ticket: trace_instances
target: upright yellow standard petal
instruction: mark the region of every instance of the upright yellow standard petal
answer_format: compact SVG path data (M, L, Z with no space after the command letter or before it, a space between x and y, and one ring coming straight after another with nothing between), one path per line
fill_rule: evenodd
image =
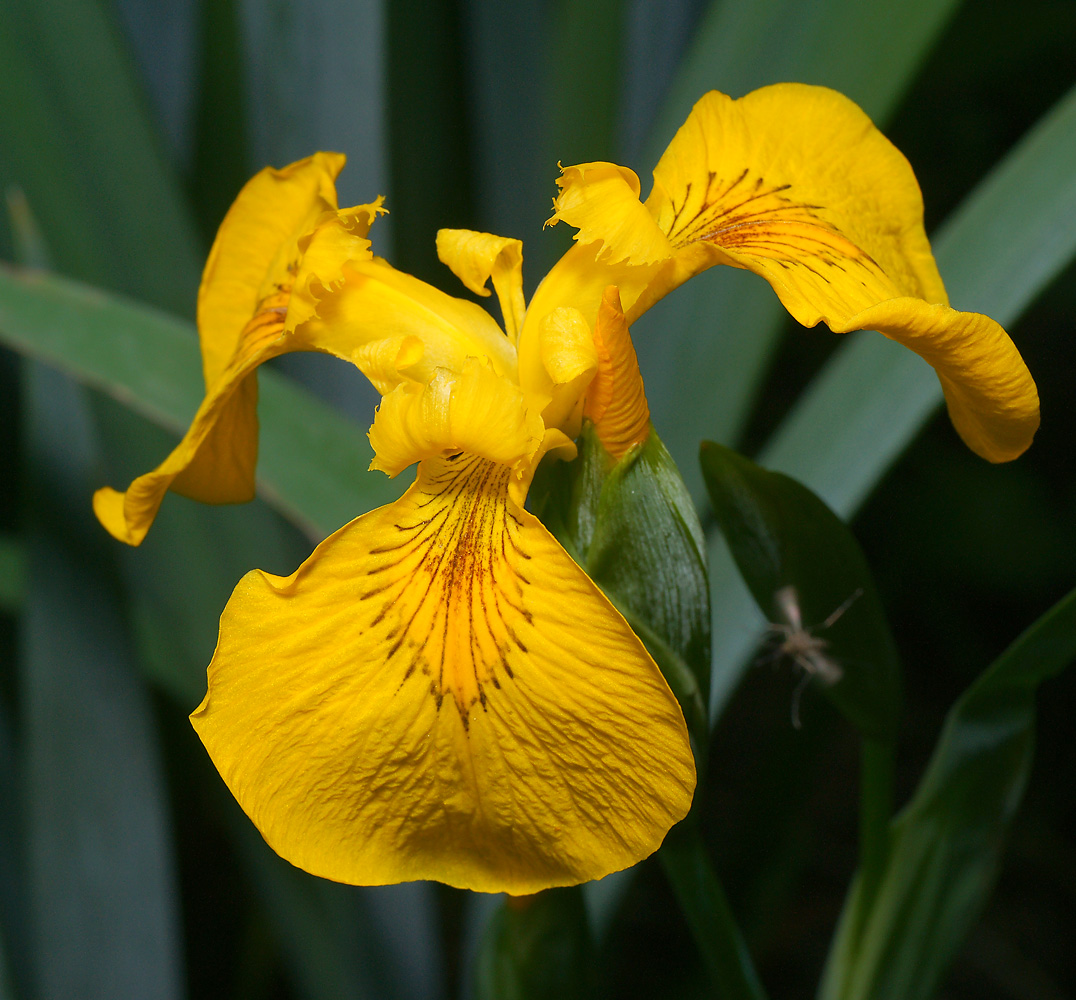
M509 342L515 346L525 311L522 271L522 241L466 230L441 229L437 235L437 249L440 260L448 266L472 292L481 296L490 295L485 283L491 279L497 294Z
M399 502L363 516L327 539L291 578L252 572L239 584L222 617L219 643L209 670L209 692L191 720L232 792L274 850L301 868L338 881L369 885L428 878L479 891L523 894L600 877L649 856L689 807L696 775L681 711L653 661L617 612L535 518L513 498L508 468L467 455L423 463L416 483Z

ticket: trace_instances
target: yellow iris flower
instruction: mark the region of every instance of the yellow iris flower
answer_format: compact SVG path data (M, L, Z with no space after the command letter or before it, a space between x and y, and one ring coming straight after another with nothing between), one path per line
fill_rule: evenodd
M920 192L908 163L851 101L823 88L779 84L734 101L716 92L703 96L655 169L653 193L641 203L637 176L611 163L564 168L553 219L577 227L576 242L524 306L520 242L456 229L438 233L438 255L473 293L498 295L504 330L477 304L447 295L373 257L366 236L380 203L338 211L333 183L343 158L321 153L281 171L263 171L246 186L221 226L200 290L198 317L208 393L187 435L166 462L121 494L105 488L94 499L99 519L119 539L138 545L168 488L206 501L239 501L252 495L256 442L254 368L289 350L323 350L357 364L383 396L370 431L375 467L393 476L418 462L417 479L399 501L361 516L326 539L290 578L253 571L239 583L223 614L206 697L191 719L229 788L275 850L310 873L361 885L430 878L471 889L519 894L604 876L648 856L690 806L696 775L682 713L656 665L620 615L523 504L537 463L551 450L570 458L583 420L590 419L612 457L623 457L649 434L649 415L627 327L651 304L699 270L721 262L762 274L801 324L825 322L835 331L875 328L923 355L938 371L955 425L971 448L994 462L1013 458L1028 446L1039 419L1035 387L1008 335L989 318L950 309L924 233Z

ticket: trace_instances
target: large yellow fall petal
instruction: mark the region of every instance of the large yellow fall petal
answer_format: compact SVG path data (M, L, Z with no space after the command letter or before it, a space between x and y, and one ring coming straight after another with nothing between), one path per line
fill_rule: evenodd
M653 661L617 612L535 518L510 496L508 468L469 456L423 463L416 483L401 500L357 519L326 540L297 572L286 579L255 571L241 581L222 616L220 638L209 672L209 693L191 719L228 786L274 850L308 872L343 882L371 885L428 878L479 891L523 894L600 877L648 857L689 807L696 775L681 711Z
M951 310L923 226L922 196L909 163L852 101L827 88L784 83L754 91L738 101L713 91L698 102L655 168L653 190L643 206L621 168L595 162L565 169L554 217L578 227L578 245L555 266L532 300L535 327L555 297L575 305L596 301L605 283L618 284L629 323L687 278L717 263L750 270L767 279L791 314L806 327L824 322L837 332L868 328L876 319L889 325L882 331L908 345L937 367L953 419L972 450L994 461L1015 457L1027 446L1038 420L1035 387L1014 346L1001 328ZM519 345L521 372L531 365L530 314Z

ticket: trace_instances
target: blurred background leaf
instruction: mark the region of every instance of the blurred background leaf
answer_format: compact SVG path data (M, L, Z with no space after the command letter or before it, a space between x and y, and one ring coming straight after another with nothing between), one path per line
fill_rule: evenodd
M83 501L93 459L89 414L81 389L54 372L37 365L27 368L30 568L22 646L22 729L25 759L26 890L30 903L33 978L39 995L114 998L178 998L184 991L178 900L165 786L151 704L145 686L133 668L131 645L125 640L118 590L102 583L102 569L109 561ZM59 468L50 460L61 441L69 461Z
M533 896L504 899L489 922L478 958L474 993L476 1000L580 1000L594 995L593 948L581 889L576 886L545 891Z

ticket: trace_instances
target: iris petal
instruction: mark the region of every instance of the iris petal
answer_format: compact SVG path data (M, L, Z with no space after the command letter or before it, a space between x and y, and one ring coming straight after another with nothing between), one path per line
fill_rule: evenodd
M373 884L431 878L469 889L523 894L603 876L647 857L688 809L696 775L681 712L656 666L621 617L547 532L513 497L508 468L467 455L422 463L416 483L399 502L363 516L327 539L295 574L285 579L254 571L241 581L222 617L220 639L209 673L209 693L191 719L229 787L275 851L307 871L342 882Z
M641 375L617 288L611 285L604 293L595 328L594 338L599 358L597 373L587 393L584 415L594 423L595 430L606 451L615 460L622 458L632 447L645 441L650 434L650 415Z
M135 479L124 493L105 487L94 495L94 509L100 521L115 538L135 546L143 541L168 489L205 503L238 503L253 498L258 441L256 367L272 358L294 350L321 350L347 357L352 353L347 330L306 329L318 306L316 291L323 293L342 282L344 262L371 257L367 231L380 210L380 202L339 212L322 210L323 191L309 184L287 188L295 197L307 197L305 216L296 205L290 213L310 229L288 235L260 280L263 294L232 341L232 354L222 368L215 353L203 357L205 371L213 373L202 402L181 442L158 468ZM238 267L229 248L237 232L227 220L215 246L226 248L211 255L203 288L213 293L201 300L199 314L211 333L202 335L203 350L208 340L220 348L224 342L223 319L234 320L238 314L229 305L220 316L210 308L219 283L240 297L242 278L251 288L255 275ZM286 172L264 171L247 185L258 189L260 181ZM238 199L246 214L256 213L257 206ZM305 161L307 173L315 173L316 158ZM245 225L238 232L256 231L256 227ZM261 206L267 212L275 203Z
M565 169L554 216L580 228L578 246L557 264L531 304L546 310L549 296L568 295L572 303L597 300L604 283L618 284L629 323L690 276L717 263L751 270L768 280L789 312L805 327L824 322L836 333L871 327L872 322L935 365L956 427L973 450L992 461L1008 460L1026 449L1038 424L1038 399L1033 380L1008 336L995 323L985 327L980 317L951 310L923 226L922 198L910 164L853 102L830 89L782 83L756 91L737 101L713 91L698 102L654 170L654 189L641 207L629 183L617 181L613 165L591 164ZM663 258L660 241L640 221L643 208L669 247ZM521 344L521 366L529 348Z
M525 310L522 271L522 241L468 230L442 229L437 234L438 256L473 293L484 297L490 294L485 282L491 279L497 294L509 341L515 346Z
M267 168L253 177L243 188L223 220L204 270L198 301L198 323L206 386L210 386L229 364L237 348L241 333L256 311L258 303L270 293L272 282L291 284L286 272L297 240L323 212L338 208L334 181L346 162L342 154L319 153L279 170Z
M460 372L466 357L487 358L499 374L516 376L516 352L493 318L476 303L450 296L425 282L395 268L379 258L345 264L345 279L340 287L319 298L316 317L307 326L306 336L314 343L328 343L336 339L351 346L353 354L345 355L377 384L374 375L363 367L362 346L383 339L414 337L423 343L423 356L412 377L426 382L438 367Z
M152 524L166 492L171 489L207 503L245 502L254 496L254 473L257 454L256 381L249 377L260 364L285 350L284 327L285 306L272 306L273 299L246 325L238 350L227 367L218 374L180 443L157 469L136 478L124 493L104 486L93 497L94 512L104 527L117 539L131 545L140 545Z
M485 359L467 358L459 375L447 369L438 369L426 383L405 381L382 399L369 435L376 456L370 466L394 476L411 464L450 451L465 451L523 470L542 442L544 427L539 417L527 407L519 386L494 372Z
M953 424L970 449L992 462L1005 462L1016 458L1027 448L1039 424L1039 402L1036 387L1014 344L999 324L984 315L957 311L944 305L930 305L916 298L897 298L876 305L848 321L850 329L867 328L877 330L920 354L934 367L939 377Z

